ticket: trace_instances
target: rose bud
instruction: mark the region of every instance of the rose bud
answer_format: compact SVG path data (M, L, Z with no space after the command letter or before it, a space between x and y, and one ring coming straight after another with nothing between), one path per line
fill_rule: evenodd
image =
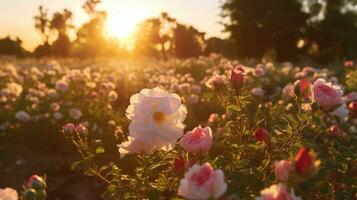
M265 128L257 128L254 132L253 134L256 139L257 140L261 142L265 142L267 137L268 132L267 131Z
M305 148L303 147L302 146L295 157L295 169L298 174L303 177L309 176L319 164L319 161L315 161L316 157L314 152L310 152Z
M185 170L186 162L186 160L182 157L176 157L173 162L173 165L172 166L174 171L177 172L181 172Z
M209 88L216 90L222 89L226 84L227 86L227 81L226 76L222 75L216 75L211 77L206 81L205 85Z
M44 190L46 187L46 183L43 179L43 178L37 175L32 175L29 179L27 184L29 188L32 188L36 190Z
M312 98L313 102L317 104L322 110L326 112L330 112L337 108L341 106L344 102L342 98L343 93L341 88L338 86L330 84L332 83L327 83L324 79L320 78L314 82L314 83L312 87Z
M340 127L336 124L335 124L331 126L330 129L329 128L331 134L334 135L339 135L337 134L341 133L341 131Z
M219 169L215 171L209 163L206 163L200 166L196 164L191 167L185 174L184 178L180 181L180 185L178 191L179 195L187 199L217 199L223 195L227 189L227 184L225 183L223 171Z
M286 182L288 180L289 174L292 170L292 166L290 161L286 160L283 160L279 161L275 161L274 164L275 168L275 172L276 176L279 181Z
M244 75L244 70L242 66L238 66L236 67L231 71L230 76L230 81L232 85L233 88L237 90L241 88L243 85L245 74Z
M352 114L357 115L357 101L354 101L349 104L349 109Z
M305 79L302 79L295 81L294 86L294 94L299 97L309 98L308 97L310 96L311 92L311 84L309 80L304 78Z
M37 193L35 189L27 189L23 194L23 200L38 200L37 195Z
M181 138L180 143L184 150L188 152L193 153L208 152L212 145L212 131L210 127L203 128L199 127L197 127L190 131L188 132Z
M67 123L64 127L63 125L63 130L65 134L73 134L76 129L76 126L72 123Z

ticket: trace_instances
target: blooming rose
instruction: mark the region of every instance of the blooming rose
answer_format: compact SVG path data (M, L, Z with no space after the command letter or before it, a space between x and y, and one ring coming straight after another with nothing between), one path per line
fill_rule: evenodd
M236 89L240 89L243 85L245 74L244 75L244 70L242 66L238 66L236 67L231 71L230 76L230 80L233 88Z
M0 189L0 200L18 200L19 198L18 199L18 195L17 191L11 188L6 188L4 189Z
M312 96L313 102L316 102L319 107L323 110L326 111L330 111L342 105L343 101L342 97L343 93L340 87L330 84L332 83L327 83L324 79L320 78L314 82L314 83L312 87Z
M261 196L256 198L256 200L301 200L301 198L300 197L296 197L293 191L291 193L287 192L285 186L282 184L276 184L272 185L268 188L265 189L260 192L261 194Z
M290 83L288 84L283 88L282 92L284 97L289 98L290 98L295 96L294 92L294 88L292 84Z
M128 141L122 142L122 143L118 145L119 151L119 152L121 155L130 154L149 153L151 153L156 147L153 145L149 143L146 143L146 142L139 139L136 139L129 136L128 139Z
M208 152L212 145L212 131L210 127L203 128L199 127L197 127L190 131L188 132L181 138L180 143L184 150L188 152L195 153L204 152Z
M252 94L256 96L262 96L266 93L265 92L262 88L258 87L254 88L251 90L251 92Z
M109 101L112 102L116 101L118 98L118 94L114 91L110 91L108 95Z
M65 92L68 88L69 86L66 80L61 80L63 79L59 80L58 80L55 85L56 90L63 92Z
M76 109L70 109L69 112L70 119L71 118L75 120L77 120L82 116L82 112L80 110Z
M168 149L174 147L177 141L183 134L183 130L185 126L182 122L186 119L187 110L185 106L181 104L181 98L176 94L167 92L159 88L152 89L144 89L140 91L140 93L133 95L130 99L130 104L126 111L127 118L131 120L129 127L129 135L134 138L157 147Z
M27 112L23 111L20 111L15 114L15 118L19 120L19 121L26 122L30 120L30 116Z
M227 84L227 81L226 76L222 75L216 75L211 77L206 81L205 85L209 88L214 89L216 90L221 88Z
M224 174L222 170L218 169L219 170L214 170L208 162L200 166L196 164L188 170L185 174L184 178L180 181L180 185L178 190L180 195L188 199L201 199L218 198L224 194L227 189L227 185L224 180Z
M274 164L275 168L275 172L277 179L284 182L288 180L288 178L289 174L292 169L292 166L290 161L286 160L283 160L279 161L275 161Z
M257 66L254 70L253 75L254 73L254 76L260 77L265 75L265 73L266 73L264 68L261 66Z

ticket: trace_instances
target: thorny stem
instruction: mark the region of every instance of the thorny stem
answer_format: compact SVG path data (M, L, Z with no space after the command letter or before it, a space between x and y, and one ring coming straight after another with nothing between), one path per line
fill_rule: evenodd
M292 133L288 139L282 146L278 151L279 153L286 149L288 147L302 134L304 129L312 123L312 121L310 117L309 119L304 121L305 122L299 123L299 127L296 131Z

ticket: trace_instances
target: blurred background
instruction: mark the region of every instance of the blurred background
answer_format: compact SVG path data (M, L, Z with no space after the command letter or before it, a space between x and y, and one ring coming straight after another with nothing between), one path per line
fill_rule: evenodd
M274 61L293 61L305 60L325 64L338 60L355 59L357 50L357 0L277 0L273 1L255 0L136 0L129 1L121 0L64 0L60 1L48 0L35 0L31 1L15 0L0 0L1 7L0 18L0 54L24 57L28 56L37 57L76 57L80 58L105 57L145 57L167 59L172 57L181 58L187 58L218 53L230 58L264 59Z

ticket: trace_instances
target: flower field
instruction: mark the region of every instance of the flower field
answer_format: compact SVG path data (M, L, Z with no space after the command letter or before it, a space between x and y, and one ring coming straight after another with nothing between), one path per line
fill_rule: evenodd
M326 66L315 67L297 64L231 60L213 54L209 56L186 60L170 59L166 61L152 60L65 60L14 60L0 59L0 187L0 200L82 199L249 199L272 200L323 199L357 199L357 66L352 61Z

